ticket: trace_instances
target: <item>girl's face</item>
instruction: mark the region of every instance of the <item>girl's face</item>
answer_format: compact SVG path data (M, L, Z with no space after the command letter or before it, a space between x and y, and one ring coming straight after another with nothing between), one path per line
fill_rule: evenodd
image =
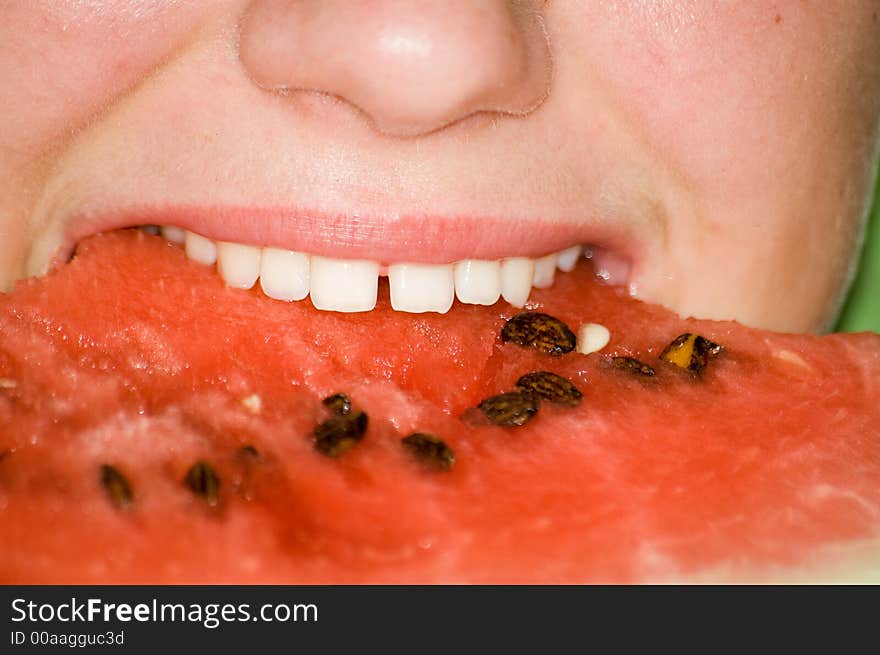
M92 230L147 223L180 225L216 239L276 246L342 258L369 258L384 264L546 254L580 242L599 246L597 264L611 281L680 312L783 330L822 330L832 322L851 272L876 162L880 111L880 4L875 0L821 1L587 0L445 0L441 2L312 0L46 0L2 3L0 27L0 244L0 287L46 269L52 257Z

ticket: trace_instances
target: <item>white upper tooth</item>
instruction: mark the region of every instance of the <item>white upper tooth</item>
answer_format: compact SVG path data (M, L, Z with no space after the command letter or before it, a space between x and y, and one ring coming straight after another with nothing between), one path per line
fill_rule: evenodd
M217 250L216 245L213 241L195 233L187 231L185 239L185 249L187 257L191 260L207 265L213 265L217 259Z
M445 313L450 309L454 298L454 278L452 265L395 264L388 267L391 305L395 310L414 313L431 312Z
M531 291L535 265L532 259L525 257L517 257L503 260L501 264L501 293L505 300L512 305L519 308L524 306Z
M174 243L183 244L185 240L186 233L182 228L174 226L162 226L160 229L161 234L165 239Z
M309 294L310 282L310 259L307 254L281 249L268 247L263 249L262 254L260 272L260 284L265 295L275 299L289 301L302 300Z
M278 248L263 248L230 242L216 242L195 233L173 226L161 226L161 233L170 241L183 242L189 259L208 265L217 263L220 275L230 287L250 289L259 277L263 292L271 298L288 301L301 300L311 294L313 304L317 309L344 312L370 311L376 305L380 264L371 260L350 260L321 257ZM462 260L453 265L394 264L387 267L392 309L411 313L434 312L444 313L449 310L455 297L467 304L493 305L501 296L514 307L524 307L533 288L547 288L553 284L556 268L568 272L576 266L579 257L594 255L588 248L576 245L540 258L513 257L502 260Z
M553 283L555 275L556 263L556 254L554 253L535 260L535 268L533 280L533 285L537 288L549 288Z
M497 302L500 296L501 278L499 261L492 261L468 259L460 261L454 265L454 282L456 295L461 302L470 304L491 305Z
M310 294L313 305L318 309L345 312L369 311L375 307L378 287L379 262L364 260L346 260L312 256L310 275Z
M579 244L558 252L557 255L557 267L564 272L569 272L574 269L583 250Z
M217 245L218 270L221 276L228 286L243 289L250 289L255 283L260 273L261 249L255 246L220 241Z

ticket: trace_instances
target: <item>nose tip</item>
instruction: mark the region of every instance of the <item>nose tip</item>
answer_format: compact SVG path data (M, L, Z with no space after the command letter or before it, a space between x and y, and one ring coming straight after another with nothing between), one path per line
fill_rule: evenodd
M539 11L525 1L475 0L412 1L408 0L373 0L365 3L346 0L256 0L249 5L241 21L240 58L250 77L262 88L319 92L335 95L361 110L381 133L409 136L435 131L481 111L502 115L524 115L539 105L548 93L551 71L550 48Z

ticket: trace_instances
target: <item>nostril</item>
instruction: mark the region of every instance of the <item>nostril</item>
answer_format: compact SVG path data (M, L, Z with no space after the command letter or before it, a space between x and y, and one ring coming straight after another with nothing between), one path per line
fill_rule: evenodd
M548 94L551 74L550 46L540 13L519 3L459 0L417 3L389 0L364 4L334 0L287 2L265 0L252 3L241 22L240 58L253 82L264 88L318 92L336 96L362 111L379 132L397 135L414 135L438 129L479 112L494 112L501 115L524 115L537 107Z

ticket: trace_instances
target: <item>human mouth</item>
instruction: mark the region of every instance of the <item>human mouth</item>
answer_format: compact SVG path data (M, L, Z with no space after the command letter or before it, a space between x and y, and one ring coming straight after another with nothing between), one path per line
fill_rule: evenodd
M61 254L90 233L128 226L142 226L183 247L190 260L215 268L228 287L245 290L257 287L268 297L285 302L309 301L319 310L342 312L363 312L372 310L386 286L379 281L385 276L391 305L396 311L412 313L446 313L454 302L490 306L502 300L517 308L526 307L532 289L551 288L557 275L572 271L582 257L591 260L597 277L608 285L629 286L637 247L635 239L619 226L593 221L585 225L477 218L400 218L373 220L354 214L343 218L310 213L261 210L203 210L175 208L162 210L130 211L99 217L84 217L71 222Z
M387 275L391 306L397 311L413 313L435 312L446 313L456 299L463 304L492 305L502 298L514 307L524 307L533 287L546 288L552 286L557 270L571 272L584 251L580 244L538 258L514 257L492 260L470 258L447 264L427 264L415 262L399 262L383 266L379 261L333 258L271 247L260 247L230 242L215 242L203 236L175 227L164 227L161 232L167 239L183 244L189 259L207 265L216 265L219 274L229 287L249 290L258 283L265 296L284 301L300 301L309 296L316 309L343 312L370 311L376 306L379 276Z
M629 275L629 263L595 246L574 245L538 258L515 256L492 260L468 258L447 264L429 264L414 262L401 262L384 265L379 260L333 258L273 247L260 247L232 242L216 242L196 233L173 226L164 226L160 231L168 240L183 245L189 259L208 266L214 266L228 287L247 290L258 284L265 296L282 301L300 301L309 297L315 309L342 312L361 312L373 310L377 301L380 277L387 277L391 306L396 311L412 313L447 313L455 299L464 304L492 306L501 299L518 308L524 307L533 288L551 288L557 271L571 272L582 255L594 260L597 277L612 285L624 285Z

